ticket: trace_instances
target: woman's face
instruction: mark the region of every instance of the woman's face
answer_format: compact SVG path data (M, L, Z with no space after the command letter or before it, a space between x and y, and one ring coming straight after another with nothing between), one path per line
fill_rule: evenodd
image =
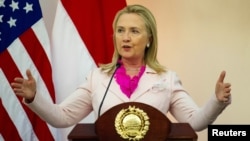
M134 13L128 13L130 14L125 14L121 15L117 22L115 34L117 51L122 58L122 59L135 60L143 60L146 46L147 43L149 43L149 40L144 21L140 16Z

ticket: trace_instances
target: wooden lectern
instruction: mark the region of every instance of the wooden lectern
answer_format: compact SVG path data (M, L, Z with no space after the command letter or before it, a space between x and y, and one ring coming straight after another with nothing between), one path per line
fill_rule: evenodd
M142 103L134 102L128 102L116 106L107 111L98 118L94 124L89 123L85 124L77 124L69 134L67 138L71 141L126 141L130 140L137 141L183 141L197 141L197 135L195 131L191 127L188 123L171 123L169 119L162 113L153 107Z

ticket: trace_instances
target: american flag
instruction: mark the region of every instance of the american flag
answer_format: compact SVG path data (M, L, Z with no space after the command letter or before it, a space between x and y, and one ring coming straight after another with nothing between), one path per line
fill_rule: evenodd
M26 77L25 74L26 69L30 69L36 78L39 91L43 91L46 98L54 102L55 98L54 87L52 81L51 56L49 40L47 32L44 23L39 2L38 0L0 0L0 140L12 140L19 141L23 140L28 141L33 140L44 140L48 141L55 140L55 130L42 120L22 103L22 98L18 97L14 94L10 84L14 79L15 77L19 76Z

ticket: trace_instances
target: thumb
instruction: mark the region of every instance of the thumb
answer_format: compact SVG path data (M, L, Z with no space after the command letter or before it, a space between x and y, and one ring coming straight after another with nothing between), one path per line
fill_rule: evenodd
M218 81L217 79L217 83L223 83L226 73L225 71L222 71L220 75Z
M30 69L26 70L26 74L28 78L28 80L33 80L33 77L30 70L28 70Z

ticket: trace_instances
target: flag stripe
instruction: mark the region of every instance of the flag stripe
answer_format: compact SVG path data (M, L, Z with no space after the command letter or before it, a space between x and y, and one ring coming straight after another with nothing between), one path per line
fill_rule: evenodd
M113 51L113 39L112 41L113 34L112 25L113 19L117 11L127 5L125 0L112 0L102 1L98 0L80 1L74 2L67 0L62 0L63 5L66 10L71 18L80 35L87 47L91 55L94 59L96 64L102 63L106 63L110 62L112 57ZM80 17L78 16L81 12Z
M27 30L26 31L26 32L19 37L20 39L27 51L38 70L46 86L49 91L50 95L53 100L54 103L55 101L55 94L52 79L52 72L51 68L50 63L44 50L40 42L37 38L35 34L31 28Z
M0 100L0 114L1 112L0 121L0 132L2 136L2 137L4 140L8 140L21 141L21 137L20 137L18 132L11 120L4 107L3 108L1 97ZM1 141L1 137L0 139Z

